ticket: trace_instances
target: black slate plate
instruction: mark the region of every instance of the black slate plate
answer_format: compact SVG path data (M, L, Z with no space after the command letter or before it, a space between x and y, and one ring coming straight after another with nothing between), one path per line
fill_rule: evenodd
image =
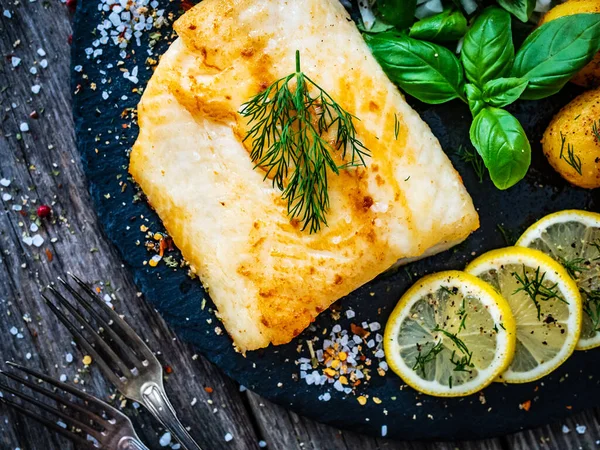
M135 107L141 95L131 89L144 86L152 73L145 66L148 35L143 37L141 47L129 47L127 59L119 57L119 50L113 46L100 46L104 54L88 59L85 51L98 36L92 32L102 20L95 1L81 2L76 15L72 59L73 68L81 64L82 70L73 72L74 110L77 138L98 216L108 237L119 249L128 269L132 271L140 290L183 339L190 342L231 377L261 395L318 421L359 432L380 436L382 425L387 425L387 436L399 439L470 439L496 436L558 420L573 412L600 405L600 366L596 363L600 351L578 352L557 371L540 382L511 386L495 384L485 390L485 404L476 396L446 400L423 396L408 388L401 390L402 381L390 372L385 378L375 375L364 392L383 401L379 406L371 401L361 407L353 396L345 396L329 387L314 387L291 379L299 371L294 362L298 357L297 344L333 326L331 315L325 312L318 317L312 331L308 330L290 344L249 353L246 358L235 352L227 335L215 335L216 320L208 308L201 310L201 298L207 297L198 281L189 279L184 270L175 271L162 265L154 269L142 264L149 256L144 247L135 243L144 237L139 229L142 222L154 230L161 229L159 217L143 202L133 203L132 183L127 181L127 152L137 136L137 127L124 128L121 114L125 108ZM541 153L539 140L552 115L578 93L572 86L556 96L539 102L519 102L510 109L520 120L533 144L533 164L526 179L510 190L502 192L495 189L489 180L479 183L470 167L451 154L451 158L463 177L480 213L482 227L463 244L453 250L411 265L405 270L383 275L341 301L342 308L353 307L359 321L378 321L383 324L398 299L411 283L409 272L418 276L445 269L461 269L477 253L506 245L499 224L515 237L537 219L548 213L567 208L579 208L597 211L600 205L599 193L571 187L552 171ZM411 101L446 149L456 149L461 144L468 145L469 110L457 101L434 107ZM129 70L138 65L140 82L137 86L123 78L118 60ZM161 55L168 45L163 42L154 47L154 54ZM333 395L328 403L316 399L327 390ZM338 324L347 330L351 322L343 315ZM519 404L532 400L530 411L520 409ZM103 90L110 94L106 101L102 96ZM105 68L109 62L115 64L112 69ZM130 185L122 192L123 181Z

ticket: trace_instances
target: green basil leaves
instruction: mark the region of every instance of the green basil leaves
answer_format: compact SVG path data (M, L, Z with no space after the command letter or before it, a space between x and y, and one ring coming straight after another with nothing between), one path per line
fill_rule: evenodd
M485 83L493 79L505 76L510 71L514 56L514 48L511 31L511 21L509 13L499 8L490 7L483 11L474 22L470 30L466 33L461 53L461 58L467 79L481 89Z
M471 140L484 162L490 173L490 177L498 189L506 189L514 185L524 177L529 167L531 160L531 147L526 135L518 120L508 112L498 108L486 107L476 116L471 126L470 133Z
M527 79L519 78L498 78L487 82L484 86L482 96L482 100L490 106L499 107L504 107L516 101L520 97L527 87L529 83Z
M536 5L536 0L497 0L500 5L506 10L515 16L523 22L527 22Z
M465 16L458 10L452 8L413 24L408 33L397 30L365 35L366 41L389 78L408 94L428 104L439 104L458 98L468 104L474 118L470 132L471 141L490 173L490 178L499 189L507 189L523 178L528 170L531 158L530 144L521 125L515 117L502 109L519 99L540 99L554 94L560 90L568 80L588 63L600 49L600 14L577 14L556 19L542 25L532 32L515 55L511 25L511 14L526 22L535 5L535 0L497 0L502 7L488 7L476 16L468 30ZM393 9L390 5L402 3L402 8L412 8L415 1L378 0L379 12L387 23L400 23L400 17L392 18L401 8ZM465 34L459 60L447 47L429 41L450 42Z
M463 71L458 59L450 50L439 45L424 41L417 40L395 32L386 32L375 35L365 35L364 38L378 61L390 79L397 84L408 94L424 102L432 104L440 104L456 98L464 99L464 80Z
M600 14L577 14L559 18L546 23L535 30L525 41L515 57L514 65L511 72L511 76L528 79L529 84L521 98L528 99L539 99L547 97L556 93L565 85L568 80L589 62L600 48Z
M377 5L378 11L382 18L385 22L401 29L405 28L411 25L415 14L416 8L417 0L378 0Z
M463 14L459 11L447 9L443 12L421 20L415 23L410 29L409 36L418 39L437 42L452 41L458 40L465 35L467 28L467 21Z

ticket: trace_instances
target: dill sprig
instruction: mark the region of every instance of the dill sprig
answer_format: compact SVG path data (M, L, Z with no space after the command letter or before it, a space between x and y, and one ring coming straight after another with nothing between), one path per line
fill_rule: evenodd
M461 307L458 309L457 314L458 316L461 320L457 333L460 333L461 330L466 328L466 319L468 315L467 311L466 313L466 308L465 299L463 299L462 302Z
M515 272L511 274L522 286L513 292L513 295L523 290L531 299L536 307L538 320L541 320L541 308L540 301L547 301L552 299L556 299L565 303L569 303L561 297L557 291L558 282L548 287L544 284L546 273L540 274L540 267L538 266L532 279L527 272L525 265L523 265L523 272L522 276Z
M583 310L589 318L591 322L593 331L600 331L600 290L595 290L589 291L579 290L582 294L583 300Z
M486 172L486 168L484 162L482 158L476 150L460 145L456 153L459 158L464 162L472 165L474 171L477 176L480 183L482 183Z
M586 260L584 258L578 257L569 260L563 257L559 256L558 255L558 259L561 264L566 270L573 280L577 280L580 274L584 271L588 269L585 265Z
M264 91L242 105L240 114L248 119L250 128L244 140L252 139L251 158L256 167L262 167L265 171L265 179L272 177L273 185L283 192L282 198L288 202L288 215L293 219L298 219L303 223L302 231L309 227L310 233L319 231L322 225L327 225L326 215L330 206L328 190L328 170L339 176L339 171L359 166L365 166L365 158L371 154L357 137L353 121L356 117L346 111L327 93L300 70L300 52L296 50L296 71L276 81ZM334 161L333 153L340 150L343 161L350 152L349 161L339 165ZM333 145L324 134L333 129L336 133Z
M497 228L498 230L502 235L505 242L507 246L512 246L516 243L516 238L505 228L500 224L497 224Z
M600 143L600 133L599 126L600 120L597 120L592 123L592 131L595 136L598 143Z
M451 333L443 329L436 325L432 332L440 332L450 339L458 349L462 355L459 359L456 355L456 350L453 350L450 361L454 366L454 371L469 372L469 369L474 367L473 363L471 362L473 354L468 348L466 344L456 335L458 334Z
M564 160L580 175L582 175L582 163L580 157L575 154L573 145L566 143L566 135L565 137L561 131L560 133L561 141L561 145L560 154L559 158ZM567 156L564 155L565 144L567 144Z
M400 123L398 119L397 114L394 114L394 132L395 140L397 140L399 135L400 129Z
M412 368L414 370L417 372L421 371L423 377L427 376L425 375L425 368L426 364L433 361L436 357L444 348L442 344L441 339L429 347L426 353L424 352L422 346L418 351L415 362ZM427 346L427 344L424 345Z

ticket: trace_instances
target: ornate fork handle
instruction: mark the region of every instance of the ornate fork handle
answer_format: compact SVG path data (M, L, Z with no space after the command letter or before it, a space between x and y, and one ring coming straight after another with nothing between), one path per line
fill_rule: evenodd
M118 446L118 450L149 450L140 440L134 437L126 436L119 441Z
M142 385L141 392L144 406L149 409L152 414L168 429L173 433L182 446L188 450L202 450L199 446L193 439L179 420L176 415L175 411L167 397L165 391L159 384L153 382L149 382Z

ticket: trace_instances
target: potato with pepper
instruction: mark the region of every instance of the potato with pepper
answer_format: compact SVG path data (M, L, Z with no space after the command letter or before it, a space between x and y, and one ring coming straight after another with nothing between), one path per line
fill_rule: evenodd
M590 189L600 187L600 88L583 93L568 104L554 117L545 132L542 140L543 152L554 169L564 178L571 183L577 186Z
M570 0L556 6L546 13L541 19L538 25L541 25L545 23L564 16L583 13L600 13L600 0ZM570 81L584 87L596 87L600 86L600 51L595 56L593 60L577 73Z

